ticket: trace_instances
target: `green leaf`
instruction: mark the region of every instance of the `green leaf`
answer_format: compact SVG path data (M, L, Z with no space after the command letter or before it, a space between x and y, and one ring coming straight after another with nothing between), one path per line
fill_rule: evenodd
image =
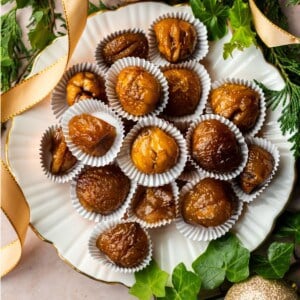
M219 286L224 281L225 277L232 282L238 282L245 279L249 276L249 264L250 252L240 244L239 240L232 234L228 233L223 237L217 240L211 241L205 252L194 261L192 265L194 270L200 277L203 289L213 289Z
M165 287L168 277L168 273L160 269L157 264L153 259L149 266L139 272L136 272L135 275L136 282L129 291L129 293L135 296L141 300L148 300L152 298L152 295L155 295L157 297L165 297Z
M229 17L230 23L233 33L233 35L229 43L224 44L224 49L223 56L225 59L232 55L232 53L235 49L242 50L249 47L253 44L256 45L256 36L255 32L251 28L251 21L252 19L250 10L249 5L241 0L236 0L233 5L229 12Z
M193 300L197 300L197 296L199 292L201 284L200 278L194 273L190 271L188 271L183 263L178 264L173 271L172 278L173 287L166 287L166 296L158 299L165 300L187 300L185 299Z
M99 0L98 6L89 1L88 6L88 15L89 15L101 10L104 10L109 9Z
M227 23L228 13L229 7L220 3L215 0L189 0L194 15L201 21L206 25L208 32L208 40L217 40L223 37L227 32L227 26L226 21Z
M295 243L300 244L300 213L284 213L283 215L277 223L279 224L279 227L276 232L276 235L280 237L293 237L295 241Z
M260 275L265 278L270 279L278 279L283 278L284 274L289 270L290 262L294 247L292 243L285 243L273 242L268 249L268 254L267 258L260 255L255 255L253 256L251 264L254 272Z
M17 6L17 8L23 8L31 4L32 4L32 0L16 0Z

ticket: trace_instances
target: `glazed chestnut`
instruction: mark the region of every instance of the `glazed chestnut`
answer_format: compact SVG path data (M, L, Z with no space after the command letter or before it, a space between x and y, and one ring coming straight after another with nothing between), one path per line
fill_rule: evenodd
M159 51L168 61L172 63L176 63L186 59L190 57L193 53L195 49L197 40L197 36L196 31L193 25L186 21L178 19L172 18L167 18L157 22L154 26L154 30Z
M174 219L176 216L176 211L175 200L173 194L171 185L167 185L159 187L147 187L139 186L133 199L133 211L136 216L141 219L149 223L153 223L164 220Z
M262 186L272 173L274 166L274 159L272 155L267 151L261 147L253 144L248 146L249 152L248 160L246 166L242 172L239 177L239 183L242 189L245 193L250 194L258 188Z
M94 167L84 170L78 177L76 185L76 194L81 204L88 210L105 215L110 214L122 206L122 205L126 199L130 189L130 181L116 165L109 165L102 167Z
M227 182L211 178L205 178L196 184L181 200L181 210L184 220L188 223L196 225L201 225L205 227L217 226L222 224L228 220L232 215L236 205L236 198L230 184Z
M52 144L51 149L52 159L50 169L51 169L51 173L56 174L63 174L70 170L75 164L76 164L77 160L72 154L68 148L66 144L62 131L61 127L57 128L53 134L52 139Z
M198 75L194 71L187 69L170 69L162 72L166 78L168 82L169 88L169 99L165 111L166 115L178 117L186 115L193 114L199 102L201 95L202 87L201 89L200 81Z
M105 121L91 115L85 114L81 114L73 117L69 122L69 134L71 139L73 143L79 147L82 151L93 156L101 156L108 152L113 144L116 136L116 128Z
M146 37L143 33L137 33L127 32L129 33L124 33L117 36L112 39L105 44L102 50L102 56L104 60L109 67L111 65L119 59L127 57L138 57L146 59L148 55L148 41Z
M165 172L171 168L175 165L178 159L179 153L179 148L174 138L159 128L154 126L150 126L142 129L137 136L133 143L131 150L131 158L133 162L137 169L147 174L161 173Z
M259 114L260 110L259 106L260 100L259 94L252 89L246 86L238 84L233 84L227 83L211 91L210 101L213 112L226 118L232 121L243 132L247 131L254 127L257 121Z
M198 163L200 167L208 171L221 172L230 172L236 169L240 164L242 160L241 148L233 132L228 127L228 126L217 120L213 119L200 122L194 130L192 137L192 158Z
M99 236L96 242L97 248L101 251L113 262L117 265L123 267L127 268L131 268L136 266L143 262L143 261L147 256L149 252L149 244L148 239L146 234L139 224L134 222L129 222L127 223L122 223L118 224L104 232Z
M154 111L160 99L161 93L161 89L160 84L156 78L142 67L133 66L124 68L119 74L117 78L116 87L116 92L121 105L125 111L133 115L137 116L141 116L149 113Z
M66 90L66 94L67 102L69 106L73 105L73 104L85 99L95 98L104 101L102 102L107 102L107 97L106 97L104 81L100 76L91 72L78 72L68 80Z

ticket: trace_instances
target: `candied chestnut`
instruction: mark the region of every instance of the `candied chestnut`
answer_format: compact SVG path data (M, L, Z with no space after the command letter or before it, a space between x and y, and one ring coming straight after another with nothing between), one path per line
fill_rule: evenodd
M169 88L169 99L165 111L167 115L177 117L192 114L195 110L199 102L201 95L201 88L200 81L198 75L194 71L187 69L170 69L163 72L168 82Z
M208 227L221 225L231 217L236 206L236 197L229 183L224 181L218 180L211 178L205 178L199 182L182 198L181 209L184 220L188 223Z
M213 119L200 122L194 130L192 137L192 157L199 165L199 166L208 171L221 172L231 172L239 166L242 160L241 148L240 147L234 133L228 128L228 126L217 120Z
M137 136L133 143L131 150L131 157L134 164L140 171L149 174L158 173L162 173L168 170L173 167L176 163L179 155L179 148L174 138L159 128L154 126L150 126L142 129Z
M141 116L149 113L155 110L156 106L160 99L161 93L161 89L160 84L156 78L142 67L133 66L124 68L119 74L117 78L116 87L116 92L121 105L125 111L133 115L137 116Z
M122 205L126 199L130 189L130 181L116 165L110 165L109 166L88 168L81 173L78 177L76 185L76 194L81 204L88 210L105 215L110 214L122 206Z
M71 139L73 143L79 147L82 151L93 156L103 156L110 149L114 142L116 135L116 128L105 121L91 115L85 114L81 114L73 117L69 122L69 134Z
M104 60L107 64L109 66L119 59L131 56L132 57L138 57L146 59L148 55L148 41L146 37L143 33L137 33L129 32L127 33L123 33L115 37L111 40L107 42L104 46L102 50L102 56Z
M104 81L100 76L91 72L78 72L69 79L67 85L66 90L66 94L67 102L69 106L73 105L73 104L85 99L95 98L104 101L102 102L107 102L107 97L106 97Z
M169 62L174 63L184 60L190 57L193 53L195 49L197 40L197 36L196 31L193 25L186 21L178 19L172 18L167 18L157 22L154 26L154 30L159 51Z
M77 160L72 154L68 148L66 144L65 139L62 132L62 130L59 126L54 132L52 138L52 143L51 147L52 159L50 169L51 169L51 173L56 174L63 174L67 172L76 164Z
M176 211L175 200L173 194L171 185L166 185L159 187L147 187L139 186L134 197L133 202L133 211L136 216L141 219L149 223L154 223L163 220L175 219L176 215Z
M146 234L139 224L134 222L129 222L127 223L122 223L118 224L102 233L98 238L96 242L97 248L101 251L113 262L117 265L123 267L127 268L131 268L136 266L142 263L147 256L149 252L149 242Z
M245 193L250 194L258 188L264 184L271 174L273 170L274 166L274 159L272 155L267 151L261 147L257 145L251 144L249 147L249 151L248 160L246 166L242 172L239 177L239 182L242 189Z
M258 118L260 109L259 106L259 94L255 91L249 87L239 84L235 84L227 83L211 91L210 101L213 112L231 120L243 133L249 130L254 127Z

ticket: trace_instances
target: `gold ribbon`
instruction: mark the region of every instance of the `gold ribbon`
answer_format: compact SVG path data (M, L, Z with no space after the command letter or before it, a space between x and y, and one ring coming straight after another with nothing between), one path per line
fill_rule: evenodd
M57 61L52 65L41 72L25 80L2 95L1 102L1 122L4 122L16 115L21 113L43 100L51 91L58 82L63 74L86 24L88 5L88 1L76 0L62 0L62 5L64 10L68 35L68 54ZM24 243L29 222L29 208L24 196L20 188L4 162L1 159L1 208L15 230L18 237L15 241L1 248L0 256L1 272L1 277L5 275L13 269L18 263L20 259Z
M276 25L263 15L263 14L258 8L253 0L249 0L249 3L255 28L262 41L269 47L274 47L287 45L292 44L300 44L300 39L294 36Z

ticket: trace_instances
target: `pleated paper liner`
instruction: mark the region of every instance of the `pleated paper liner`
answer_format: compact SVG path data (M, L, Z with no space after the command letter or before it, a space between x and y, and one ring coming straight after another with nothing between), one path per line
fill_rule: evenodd
M89 167L86 166L72 181L71 183L70 192L71 201L74 208L82 217L91 221L97 222L108 221L112 221L119 220L123 217L126 212L126 211L130 204L130 202L135 191L137 186L136 182L132 181L130 181L130 189L128 193L126 198L121 206L117 209L111 213L107 215L102 214L86 209L81 203L78 197L77 196L76 190L77 182L79 175L83 172Z
M253 192L249 194L245 193L240 187L238 178L233 179L233 188L235 192L241 200L247 203L250 203L260 195L262 194L265 189L267 189L278 168L280 159L280 154L277 147L269 141L265 139L257 137L249 137L245 139L248 145L254 144L264 149L270 153L273 156L274 160L274 164L272 172L266 181L257 189Z
M237 197L237 202L234 210L230 218L222 224L218 226L207 227L200 225L194 225L186 223L181 215L181 208L180 211L180 215L176 222L176 226L177 230L187 238L196 241L209 241L214 240L226 234L233 226L238 220L241 214L243 207L243 201L240 201ZM207 177L204 176L200 176L199 179L189 182L181 189L179 199L179 205L181 205L180 200L185 195L199 182Z
M248 148L243 135L237 127L237 126L227 119L221 116L212 114L209 114L201 116L191 124L187 132L186 136L186 140L188 152L188 158L196 169L197 169L199 173L207 177L212 177L216 179L224 180L228 180L232 179L236 177L241 173L245 166L247 162L248 156ZM227 126L234 134L240 147L242 156L242 160L239 166L234 170L230 172L223 172L209 171L204 169L200 167L197 163L192 157L192 136L195 129L199 123L207 120L217 120L221 122Z
M135 214L132 200L129 206L128 213L130 220L133 221L140 223L144 228L159 228L167 225L175 221L179 213L178 198L179 194L179 190L177 185L175 181L174 181L170 183L172 191L173 198L175 203L175 217L170 219L163 219L159 221L151 223L144 220L140 218ZM133 200L135 195L130 199Z
M105 75L103 71L95 64L87 62L83 63L76 64L71 67L66 71L61 79L54 89L51 96L51 108L56 118L61 121L62 116L66 110L70 107L67 102L67 95L66 90L68 82L72 76L80 72L90 72L96 74L101 77L105 84ZM97 99L100 101L104 102L104 99Z
M183 171L178 178L178 179L182 181L187 182L193 181L199 179L200 173L197 169L192 163L189 159L188 159L185 167Z
M158 67L152 63L146 60L135 57L128 57L119 60L115 62L107 72L106 81L106 91L110 107L114 110L123 118L134 121L138 121L146 117L153 116L160 114L166 106L168 99L169 94L168 91L168 84L166 79ZM138 116L131 114L124 110L118 98L115 87L117 82L117 78L120 72L125 68L133 66L141 67L155 77L160 84L161 90L161 96L160 100L155 109L151 112L142 116Z
M88 247L89 253L92 258L114 271L114 272L118 272L128 274L132 273L137 272L145 268L150 262L152 258L152 254L153 250L151 239L147 231L143 229L146 234L148 238L148 245L149 247L148 254L144 260L140 264L136 266L131 268L127 268L123 267L117 265L113 262L103 253L96 247L96 242L100 234L108 230L116 225L120 223L128 223L128 221L119 222L117 221L109 221L103 222L97 224L94 228L89 239Z
M123 141L124 135L124 131L123 124L121 120L108 106L101 102L97 100L93 99L88 99L77 103L70 107L64 114L61 121L62 125L63 132L66 138L66 142L73 155L79 160L86 165L95 166L103 166L113 162L117 155L120 150ZM71 138L69 135L69 122L74 116L79 115L84 113L89 114L103 120L116 128L116 136L113 144L109 150L102 156L93 156L89 154L82 151L78 146L73 143Z
M207 101L209 94L211 86L211 82L210 77L206 69L202 65L195 61L190 61L185 63L175 64L169 64L162 67L161 68L162 71L177 69L187 69L192 71L196 73L199 79L200 84L201 88L201 94L198 105L193 113L191 114L177 117L173 116L168 116L165 112L162 113L164 118L183 128L188 126L191 122L200 116L203 112L206 106Z
M148 117L138 122L125 137L121 150L117 158L118 163L123 172L131 179L135 181L139 184L144 186L155 187L164 185L168 184L176 179L182 172L184 168L187 158L187 154L186 143L183 136L180 132L175 126L164 120L154 117ZM175 166L163 173L153 174L147 174L139 171L133 163L131 157L131 148L134 141L141 129L150 126L154 126L159 128L174 138L180 150L179 157Z
M188 13L178 12L171 12L162 15L157 18L150 26L148 33L149 39L149 56L151 61L156 64L162 66L170 63L158 50L156 38L154 30L154 25L158 22L162 20L167 18L178 19L186 21L195 27L197 38L195 49L191 56L181 62L194 60L199 61L203 59L208 53L209 45L208 46L207 30L205 25L197 19L192 16L192 15Z
M67 172L62 174L53 174L51 171L51 164L52 156L51 152L52 144L52 139L54 132L61 126L57 125L53 125L53 126L48 127L48 129L43 133L40 144L39 153L40 161L42 169L47 178L54 182L59 183L63 183L71 181L81 170L83 166L83 164L79 161L77 161L75 165Z
M97 45L95 53L95 59L97 64L101 70L106 73L110 67L103 56L103 49L106 44L111 41L115 38L123 34L131 33L136 34L144 34L148 42L148 40L146 34L143 29L136 28L132 28L134 29L129 29L119 30L112 33L108 35Z
M253 81L248 80L239 78L225 78L220 80L219 80L212 83L212 90L216 89L225 84L228 83L247 86L248 87L255 91L259 94L259 114L258 118L254 127L249 130L245 132L243 132L244 136L254 136L259 132L263 125L265 120L266 114L266 103L264 94L261 88ZM208 99L206 106L206 113L210 114L214 114L214 112L212 108L209 100Z

